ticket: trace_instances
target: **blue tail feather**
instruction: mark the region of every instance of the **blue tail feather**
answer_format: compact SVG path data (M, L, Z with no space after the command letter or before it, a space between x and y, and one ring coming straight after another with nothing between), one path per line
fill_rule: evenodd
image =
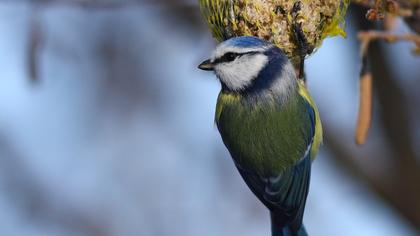
M303 225L303 223L297 232L294 232L289 226L285 226L281 228L278 228L274 226L272 226L272 236L308 236L308 235Z

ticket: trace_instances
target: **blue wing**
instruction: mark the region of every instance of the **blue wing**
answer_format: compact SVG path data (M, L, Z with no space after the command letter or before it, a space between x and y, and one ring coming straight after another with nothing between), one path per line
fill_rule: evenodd
M311 146L314 140L316 121L316 115L314 109L305 101L305 107L307 111L308 122L310 122L310 131L306 141L308 147L301 160L297 163L274 177L268 178L263 178L240 168L237 168L247 184L254 193L271 211L273 232L275 227L282 232L284 227L289 227L292 233L298 235L299 231L304 231L302 227L302 219L309 187L311 167Z

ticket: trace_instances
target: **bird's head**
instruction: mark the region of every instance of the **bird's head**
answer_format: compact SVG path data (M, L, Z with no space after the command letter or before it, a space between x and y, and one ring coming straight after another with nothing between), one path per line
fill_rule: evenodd
M214 71L220 81L225 88L231 91L242 91L256 85L258 77L258 85L272 83L276 78L281 76L285 69L292 70L287 73L294 73L293 69L286 55L278 48L274 45L268 42L255 37L247 36L243 36L230 39L219 44L214 51L210 59L201 63L197 68L204 70Z

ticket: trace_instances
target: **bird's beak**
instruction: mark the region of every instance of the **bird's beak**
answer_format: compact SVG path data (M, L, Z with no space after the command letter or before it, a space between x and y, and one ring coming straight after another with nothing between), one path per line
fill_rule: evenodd
M214 68L214 67L213 63L209 60L206 60L204 61L199 65L198 66L199 69L208 71L212 71Z

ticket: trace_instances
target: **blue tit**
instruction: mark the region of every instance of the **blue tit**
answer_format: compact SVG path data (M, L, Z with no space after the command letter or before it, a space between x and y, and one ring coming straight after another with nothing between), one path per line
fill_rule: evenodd
M214 71L221 84L221 90L218 97L215 115L215 121L223 141L243 179L254 194L270 210L272 232L273 236L291 235L296 236L307 235L302 220L310 182L311 164L315 157L319 146L322 141L322 128L317 108L313 100L303 84L297 80L294 68L282 50L270 43L255 37L244 36L230 39L219 44L213 53L210 59L203 62L198 67L203 70Z

